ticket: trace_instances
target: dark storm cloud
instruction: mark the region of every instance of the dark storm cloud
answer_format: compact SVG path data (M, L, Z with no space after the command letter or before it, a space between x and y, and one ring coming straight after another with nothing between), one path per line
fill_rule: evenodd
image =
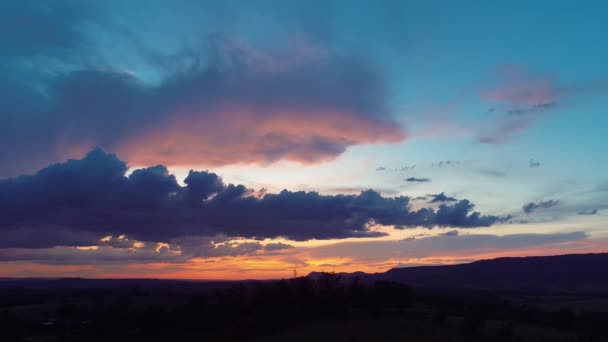
M429 203L446 202L452 202L457 201L457 199L453 197L446 196L444 192L437 194L427 194L427 196L432 197L431 201L429 201Z
M88 154L85 158L52 165L34 174L0 181L0 232L20 241L3 241L4 248L9 244L33 247L64 245L89 245L103 237L124 235L136 241L174 241L188 237L225 235L259 239L281 237L298 240L380 236L384 234L368 229L375 224L394 226L398 229L420 226L427 227L478 227L503 222L506 218L495 216L483 216L474 211L474 205L467 200L458 201L451 205L441 204L438 209L423 208L416 211L409 209L410 198L405 196L389 198L371 190L364 191L357 195L321 195L315 192L293 192L284 190L276 194L264 194L261 198L253 196L254 191L242 185L226 184L216 174L205 171L191 171L185 181L186 186L180 186L163 165L136 170L129 176L125 176L128 166L114 155L98 149ZM23 232L25 240L16 239L21 235L10 232ZM54 231L63 233L49 238Z
M528 203L523 206L522 205L522 210L527 214L529 214L539 209L546 209L551 208L559 204L559 201L555 200L549 200L545 201L533 202Z
M410 182L429 182L432 180L428 178L422 178L412 177L408 177L410 178L406 178L405 181Z

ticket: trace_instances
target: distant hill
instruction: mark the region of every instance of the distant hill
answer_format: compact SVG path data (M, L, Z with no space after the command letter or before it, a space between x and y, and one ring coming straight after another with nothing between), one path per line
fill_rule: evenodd
M383 273L370 274L361 272L349 273L339 273L342 282L350 282L356 277L363 283L369 283L379 280L395 281L420 288L443 290L474 290L557 291L561 292L578 291L608 294L608 252L599 254L578 254L554 256L507 258L483 260L465 264L438 266L426 266L395 268ZM199 281L177 280L135 279L94 279L72 278L0 278L0 290L9 289L86 290L103 289L132 289L169 290L183 292L203 292L232 287L236 283L256 283L265 281ZM306 277L313 278L321 277L323 273L313 272Z
M483 260L465 264L438 266L424 266L404 268L394 268L384 273L368 274L359 272L341 274L343 280L348 281L358 276L361 281L368 282L379 280L389 280L409 284L416 287L443 289L534 290L608 292L608 252L600 254L578 254L554 256L530 257L514 257ZM309 276L314 278L319 277L320 273L313 272Z

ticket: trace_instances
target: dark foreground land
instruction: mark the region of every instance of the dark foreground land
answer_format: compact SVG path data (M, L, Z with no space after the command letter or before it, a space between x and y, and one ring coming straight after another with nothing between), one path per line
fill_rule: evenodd
M608 254L594 255L492 260L460 266L432 267L393 270L380 274L313 274L309 276L279 281L211 282L147 280L35 279L0 279L0 341L320 341L608 341L608 289L605 285Z

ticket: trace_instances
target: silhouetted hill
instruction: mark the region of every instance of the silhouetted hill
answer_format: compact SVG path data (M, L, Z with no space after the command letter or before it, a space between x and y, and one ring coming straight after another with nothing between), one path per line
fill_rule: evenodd
M444 289L486 289L509 290L542 290L608 292L608 252L599 254L578 254L554 256L532 257L512 257L478 261L466 264L438 266L424 266L404 268L395 268L383 273L370 274L360 273L346 273L340 274L343 280L349 281L358 276L362 282L372 282L378 280L389 280L408 284L418 287ZM314 278L320 274L313 272L310 276Z
M0 330L4 341L91 341L160 341L320 341L550 341L561 342L584 341L608 341L608 276L605 271L608 254L594 254L485 260L461 265L400 268L377 274L354 273L344 274L313 273L307 277L265 281L198 281L145 279L9 278L0 279Z

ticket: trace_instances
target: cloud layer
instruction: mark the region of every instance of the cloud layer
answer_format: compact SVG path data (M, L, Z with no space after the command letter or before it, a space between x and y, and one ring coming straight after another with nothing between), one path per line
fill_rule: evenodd
M231 46L228 52L229 66L213 65L194 67L156 86L147 86L131 75L115 71L87 70L78 71L52 79L48 85L51 99L41 98L33 92L22 89L23 102L10 99L1 100L0 107L8 115L2 128L3 146L29 145L32 159L38 154L50 155L59 154L69 155L97 145L118 152L133 163L150 165L162 162L168 165L185 164L203 160L208 166L255 162L266 163L283 160L311 163L333 159L352 145L379 142L397 142L406 138L405 132L388 116L383 81L365 63L349 58L336 56L320 57L302 57L301 61L284 62L282 58L249 56L250 51ZM2 165L7 165L10 151L3 151ZM32 103L45 109L30 108ZM18 157L12 165L20 166Z
M114 155L96 148L83 159L52 165L34 174L0 181L0 223L1 247L35 247L96 245L101 237L125 235L137 241L170 241L196 236L214 236L218 235L259 239L281 237L298 240L380 236L384 234L371 229L375 225L394 226L399 229L410 227L477 227L488 226L506 220L497 216L485 216L473 211L474 205L467 200L454 201L453 205L441 204L438 209L424 208L415 211L410 208L410 198L405 196L387 198L372 190L364 191L357 195L321 195L315 192L293 192L284 190L276 194L260 194L242 185L226 184L216 174L205 171L191 171L185 180L185 186L180 186L163 165L136 170L126 177L127 165Z
M176 28L174 33L184 39L192 37L196 42L180 47L150 47L133 32L113 21L103 5L93 10L72 1L59 1L44 5L34 1L10 2L2 5L1 32L17 32L0 38L0 71L4 75L0 85L0 176L13 176L68 157L75 157L96 146L117 152L133 164L197 165L203 161L206 167L242 163L269 163L280 160L313 163L334 159L352 145L382 142L398 142L407 138L407 132L390 115L387 83L380 68L363 56L337 49L318 37L303 38L290 35L274 40L272 49L253 39L241 38L236 32L224 33L221 27L197 27L191 32ZM198 7L189 4L193 11L207 13L228 10L219 5ZM96 41L106 36L117 45L107 48ZM136 60L134 71L124 64L130 60ZM120 55L122 49L136 50ZM156 40L164 42L162 34Z

